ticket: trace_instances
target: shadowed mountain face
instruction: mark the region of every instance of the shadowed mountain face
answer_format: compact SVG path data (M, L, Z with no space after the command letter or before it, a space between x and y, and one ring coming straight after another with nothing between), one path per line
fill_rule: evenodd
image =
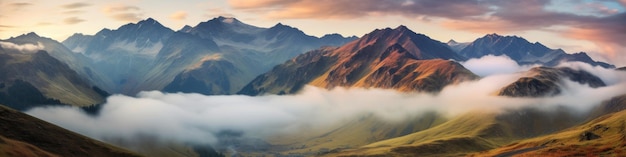
M245 24L233 18L218 17L201 23L194 27L186 27L177 32L165 27L153 19L147 19L139 22L125 25L115 30L104 29L93 36L78 34L72 36L63 42L68 48L85 55L93 61L94 72L103 74L106 78L98 84L106 84L109 91L116 93L133 94L143 90L163 90L169 92L193 92L207 94L231 94L239 90L257 75L268 70L273 66L304 52L326 45L340 45L355 39L332 35L328 35L321 38L306 35L298 29L280 24L270 28L261 28Z
M73 52L61 43L52 39L40 36L34 33L29 33L13 38L7 39L6 41L20 45L26 44L41 45L46 52L51 56L67 65L79 75L94 85L102 88L106 90L110 87L111 83L107 83L107 77L101 73L100 73L93 68L91 60L82 54Z
M563 78L581 84L586 84L593 88L605 86L605 83L599 78L585 71L579 70L574 70L570 68L558 68L539 67L529 70L523 77L503 88L501 90L498 94L502 96L523 97L529 97L552 96L560 94L563 83Z
M0 77L0 103L6 104L15 109L24 110L37 105L62 104L67 104L77 106L84 106L102 103L107 94L98 88L91 85L66 65L49 55L44 51L39 51L34 53L8 52L0 48Z
M496 55L494 56L506 55L517 62L519 64L541 64L547 66L554 66L565 61L578 61L587 63L596 66L601 66L607 68L614 68L614 66L603 62L598 62L591 59L586 53L582 52L572 54L568 54L560 49L551 49L537 42L533 43L528 42L527 40L516 36L502 36L495 34L489 34L485 36L477 39L468 45L459 52L460 55L469 58L479 58L488 55Z
M122 157L139 156L139 155L123 149L91 139L38 119L17 111L8 108L4 106L0 105L0 127L0 156L90 156L97 156L101 157L118 156Z
M439 91L446 85L466 80L477 79L475 75L457 63L442 59L463 59L443 44L420 34L415 33L403 26L393 29L376 30L364 36L360 39L349 43L339 48L323 48L306 53L276 67L271 71L258 77L240 91L241 94L255 95L269 93L281 94L294 93L301 89L304 85L309 84L329 89L337 86L350 87L364 87L391 88L403 91Z
M253 79L258 75L271 69L270 68L304 52L324 46L338 46L355 39L355 37L345 38L336 34L327 35L321 38L306 35L301 31L295 28L281 24L280 23L270 28L261 28L245 24L234 18L219 17L199 24L187 30L188 33L201 38L215 41L219 48L219 56L210 56L196 63L192 68L188 68L177 76L173 81L164 88L164 91L173 92L193 92L207 94L232 94L240 90L247 83Z
M90 59L90 65L95 73L103 75L102 80L94 81L98 85L104 86L107 91L114 93L120 93L131 94L139 90L138 88L144 86L145 78L149 75L148 71L152 68L153 63L162 48L166 46L168 40L174 33L174 31L162 25L153 19L150 18L139 22L127 24L122 26L115 30L104 29L92 36L90 35L74 34L62 43L73 51L84 55ZM144 90L152 90L160 88L147 88Z

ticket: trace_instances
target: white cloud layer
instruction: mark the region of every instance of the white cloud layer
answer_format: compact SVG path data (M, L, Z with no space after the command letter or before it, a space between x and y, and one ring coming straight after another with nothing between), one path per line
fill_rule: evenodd
M300 93L295 95L243 96L239 95L209 96L199 94L165 93L155 91L141 92L135 97L123 95L111 95L97 116L88 115L79 109L68 107L46 107L34 108L26 113L91 137L102 140L113 139L124 139L131 140L140 135L148 135L161 141L204 144L217 144L219 133L226 130L242 132L245 137L257 138L301 131L307 129L328 127L369 114L391 121L396 121L417 116L425 112L434 111L450 116L476 111L491 112L500 112L512 109L531 107L549 110L564 106L580 111L586 111L603 101L619 95L626 94L626 72L587 66L577 63L570 63L560 65L589 71L607 81L608 87L593 88L570 81L565 81L561 94L553 97L537 98L513 98L494 95L499 89L518 79L523 73L504 74L504 72L517 72L514 68L507 69L483 70L487 72L497 71L498 75L491 73L485 73L486 77L476 81L470 81L446 87L438 94L422 93L401 93L393 90L377 89L353 89L337 88L332 91L309 86ZM503 60L507 66L513 66Z
M487 55L480 58L473 58L461 63L464 67L476 74L482 77L495 74L504 74L517 72L521 71L525 71L538 65L520 65L515 61L505 55L497 56L491 55Z

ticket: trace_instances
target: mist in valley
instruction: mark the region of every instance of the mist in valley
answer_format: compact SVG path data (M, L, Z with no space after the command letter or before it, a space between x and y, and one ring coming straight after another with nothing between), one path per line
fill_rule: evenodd
M438 93L422 93L418 92L404 93L389 89L337 88L329 90L312 86L308 86L295 95L266 95L262 96L220 95L210 96L192 93L165 93L157 91L145 91L133 96L116 94L109 97L97 114L89 114L78 108L63 106L39 107L25 112L31 115L93 138L114 143L119 139L131 141L138 138L149 137L158 142L169 143L187 143L218 146L222 145L220 138L227 132L233 132L242 138L259 139L283 135L292 135L307 131L329 129L361 117L369 115L391 122L399 122L416 117L428 112L436 112L450 118L471 112L500 113L531 108L549 112L556 112L567 107L572 114L585 115L594 107L603 101L626 93L626 72L589 66L588 64L572 62L562 63L557 67L569 67L576 70L584 70L601 78L608 86L595 88L568 80L560 81L561 93L555 96L534 98L526 98L497 96L497 92L503 87L519 79L531 66L520 66L506 56L487 56L461 63L470 70L480 75L481 79L448 86Z

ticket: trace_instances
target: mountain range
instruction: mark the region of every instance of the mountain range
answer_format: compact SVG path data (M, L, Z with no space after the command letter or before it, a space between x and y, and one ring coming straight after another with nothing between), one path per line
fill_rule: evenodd
M560 49L551 49L537 42L532 43L520 37L489 34L468 43L461 43L451 40L445 43L415 32L405 26L377 29L359 38L330 34L320 37L310 36L296 28L279 23L269 28L248 25L234 18L217 17L193 26L188 25L175 31L150 18L113 29L104 29L93 35L75 34L60 42L31 33L0 41L16 45L37 45L38 49L31 52L0 46L0 84L0 103L22 112L33 107L53 105L90 106L103 103L110 94L134 95L141 91L154 90L172 93L180 92L210 95L223 95L242 94L246 95L297 94L307 85L326 89L343 88L365 88L388 89L404 93L424 92L435 95L447 87L480 80L480 76L463 66L462 62L481 57L505 55L520 65L536 66L518 73L520 77L499 88L493 97L534 98L548 98L560 95L571 82L594 88L603 88L609 84L590 71L556 66L563 62L581 62L592 66L614 69L614 65L594 60L583 52L570 54ZM371 115L349 120L339 125L294 137L288 136L261 139L262 146L240 152L244 154L272 153L280 155L327 156L457 156L461 155L490 156L535 153L530 155L550 155L576 152L584 154L607 153L606 149L624 150L624 145L611 146L623 138L626 100L623 95L601 102L589 112L574 112L567 109L552 111L523 108L496 114L471 113L450 117L437 113L427 113L395 123L390 123ZM111 146L91 143L77 149L78 153L68 155L66 151L55 151L41 144L34 135L2 132L0 136L0 157L4 152L22 153L22 147L34 148L26 152L51 156L79 156L87 149L99 150L103 146L114 153L132 156L136 155ZM205 154L222 155L211 149L204 150L180 143L167 146L156 145L147 139L143 148L133 148L146 156L201 156ZM21 122L2 123L3 128L20 127L18 123L36 122L52 130L60 130L9 109L0 106L0 112L10 113L12 117L27 117ZM50 137L57 138L85 139L62 130L54 133L73 137ZM243 147L247 142L232 140L237 144ZM5 148L6 143L17 143ZM6 118L8 114L3 114L0 118ZM594 149L594 145L604 149Z
M582 52L571 54L566 53L561 49L551 49L538 42L532 43L523 38L516 36L503 36L496 34L489 34L479 38L465 46L457 53L467 58L479 58L483 56L490 55L498 56L505 55L516 61L517 63L522 65L531 64L537 64L547 66L554 66L562 62L571 61L575 61L584 62L595 66L599 66L607 68L615 68L615 66L602 62L593 61L586 53ZM451 46L455 46L455 42L448 42Z
M149 90L161 90L169 92L191 92L207 94L232 94L256 76L282 61L309 50L322 46L338 46L356 37L345 38L339 35L329 35L319 38L307 35L295 28L280 24L274 26L270 28L262 28L245 24L234 18L218 17L175 32L151 18L135 23L128 24L114 30L104 29L94 35L75 34L62 42L72 51L82 54L93 61L88 66L105 76L101 81L96 80L94 83L113 93L134 94L140 91Z
M449 60L459 60L463 58L451 50L444 44L434 40L424 35L415 33L404 26L399 26L398 28L377 30L365 35L359 39L337 48L324 48L301 55L276 67L271 71L258 77L242 89L239 94L255 95L268 93L275 94L295 93L307 84L330 89L334 87L362 87L391 88L403 91L438 91L448 84L457 83L467 80L477 79L478 77L458 63Z
M0 71L3 75L0 76L0 104L6 104L15 109L24 110L38 105L49 104L65 104L77 106L88 106L98 104L103 102L108 93L91 84L90 82L82 77L68 66L50 55L45 51L41 50L31 53L27 53L18 51L6 50L0 47Z

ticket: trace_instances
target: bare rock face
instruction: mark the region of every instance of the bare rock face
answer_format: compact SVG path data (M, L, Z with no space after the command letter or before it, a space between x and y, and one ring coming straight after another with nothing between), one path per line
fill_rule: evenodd
M339 48L328 47L308 52L274 68L273 70L258 77L240 91L239 94L255 95L267 93L278 94L284 94L295 93L307 84L329 89L336 87L370 87L396 89L400 91L418 91L435 92L440 90L447 85L467 80L478 79L476 75L450 59L458 60L463 59L443 43L431 39L424 35L415 33L403 26L393 29L376 30L358 40L349 43Z
M586 84L593 88L606 86L604 82L599 78L585 71L579 70L574 70L570 68L558 68L538 67L532 69L527 72L527 76L523 77L501 89L498 95L502 96L523 97L531 97L552 96L560 94L561 90L562 80L566 79L583 84Z

